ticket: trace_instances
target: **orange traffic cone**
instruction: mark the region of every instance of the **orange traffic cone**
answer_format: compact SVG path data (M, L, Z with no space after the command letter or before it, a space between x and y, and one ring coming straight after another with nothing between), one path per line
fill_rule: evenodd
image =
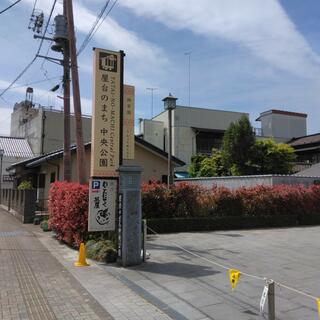
M77 267L88 266L89 266L89 265L86 260L85 246L84 243L81 243L79 249L79 254L78 261L73 264Z

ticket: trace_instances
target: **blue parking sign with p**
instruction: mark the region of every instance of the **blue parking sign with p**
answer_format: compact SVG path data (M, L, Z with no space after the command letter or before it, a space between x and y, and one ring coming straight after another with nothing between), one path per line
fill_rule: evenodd
M93 180L92 183L92 190L99 190L100 188L100 181L98 180Z

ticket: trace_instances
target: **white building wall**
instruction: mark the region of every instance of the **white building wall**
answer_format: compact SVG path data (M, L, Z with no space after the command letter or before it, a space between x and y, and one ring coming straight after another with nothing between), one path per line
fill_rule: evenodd
M63 147L64 128L63 117L63 112L59 111L49 110L44 110L45 119L44 124L44 153L46 153L59 149ZM82 117L83 137L85 143L91 141L91 117ZM76 143L75 124L75 119L74 115L71 115L70 120L70 136L71 144Z
M174 126L185 127L193 127L207 129L222 130L226 130L232 122L236 122L244 115L249 118L249 114L245 113L237 112L232 112L228 111L207 109L188 107L180 107L180 106L175 109L175 116L174 118L175 122Z
M145 140L161 149L164 149L164 122L152 120L144 119L141 125L142 129L142 133Z
M292 115L286 115L274 113L271 113L267 115L261 116L261 121L262 135L267 137L271 137L278 141L287 141L295 137L305 136L307 133L306 118Z
M190 162L192 156L196 154L196 134L194 130L192 128L188 127L177 127L177 126L173 128L173 142L175 146L174 150L173 151L173 155L180 159L184 161L187 165L182 167L179 167L179 171L185 171L188 169L188 165Z
M45 153L59 149L63 147L64 126L63 119L63 112L58 110L52 110L40 107L41 108L31 108L27 109L21 104L16 106L11 115L11 128L10 135L13 137L23 137L27 139L33 152L36 156ZM91 141L91 117L82 117L82 124L83 128L84 142L88 142ZM71 114L70 121L71 144L76 142L75 125L75 116Z
M182 107L178 106L174 111L173 138L174 147L173 150L173 155L186 162L185 166L179 168L179 171L186 171L191 162L191 157L196 154L196 131L194 128L200 129L225 130L229 127L231 123L239 120L244 115L248 117L250 116L246 113L234 112L188 107Z
M168 113L167 111L163 111L163 112L154 117L153 118L152 120L156 121L160 121L164 123L164 128L167 128L168 126ZM175 112L174 110L173 114Z
M11 123L10 136L15 137L25 137L28 141L33 152L36 156L41 154L41 146L42 124L42 118L43 116L42 109L36 109L32 108L28 109L21 107L19 107L11 113Z
M191 162L191 157L196 154L196 130L193 128L215 130L226 130L232 122L236 122L244 115L248 117L250 116L246 113L225 111L190 107L178 106L172 113L172 125L173 155L184 161L187 165L178 169L181 170L186 170ZM167 151L168 111L164 111L152 119L163 123L165 142L165 151ZM155 144L151 133L144 133L144 139L149 142ZM147 122L151 120L143 120Z
M320 177L297 176L287 175L253 175L251 176L241 176L219 177L197 178L179 179L175 179L176 182L185 182L202 186L207 188L211 188L216 186L221 187L225 187L229 189L237 189L243 187L252 187L260 185L270 186L279 185L299 185L310 186L319 181Z
M9 174L9 173L6 169L13 164L24 160L29 158L21 157L16 157L3 155L2 170L2 187L3 189L8 188L12 188L13 186L13 182L8 182L4 181L4 176L10 175Z

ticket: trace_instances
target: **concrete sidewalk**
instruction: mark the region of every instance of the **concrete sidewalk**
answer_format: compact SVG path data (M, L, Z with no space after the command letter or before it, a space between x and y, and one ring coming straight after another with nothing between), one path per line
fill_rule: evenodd
M107 273L94 263L89 267L77 268L72 265L77 257L77 252L61 244L52 237L51 233L43 233L39 226L29 225L22 225L19 221L4 210L0 209L0 319L5 320L28 319L47 320L59 319L68 320L79 319L83 320L116 319L121 320L130 319L165 320L170 318L157 308L147 301L109 273Z
M53 319L48 316L46 318L28 317L28 307L32 312L32 305L28 304L31 289L21 281L22 274L31 284L35 283L36 301L44 306L41 312L51 314L54 319L110 319L125 320L129 319L158 320L172 319L179 320L234 320L254 320L267 318L266 307L263 315L259 311L259 303L265 282L242 275L235 291L231 291L227 271L189 254L176 246L177 244L202 257L242 271L275 280L315 296L320 296L319 257L320 227L190 233L149 236L147 244L152 259L138 267L122 268L116 265L107 265L90 261L91 267L77 268L72 265L77 258L77 252L61 244L52 237L52 233L45 233L37 226L32 225L24 226L2 211L0 217L1 232L0 281L1 289L0 302L4 311L1 319ZM316 301L276 286L276 320L306 320L318 318ZM77 318L74 299L90 313ZM17 254L26 256L27 266L22 269L16 258Z
M41 320L48 319L86 319L95 320L112 318L73 277L50 253L30 231L15 218L0 208L0 318L4 320L15 319L37 319Z
M52 239L48 234L40 231L37 227L33 227L38 237L64 264L76 278L113 317L120 316L120 319L160 319L193 320L227 320L231 319L244 320L267 319L267 305L263 314L260 314L259 305L265 281L246 277L242 275L235 291L231 291L228 275L228 271L211 264L180 249L175 243L202 257L245 272L275 280L301 290L316 297L320 295L319 258L320 227L209 232L197 233L188 233L148 236L147 246L152 258L138 267L122 268L116 265L97 264L93 262L91 268L73 268L72 263L76 258L76 252ZM316 301L276 286L276 320L301 320L318 319Z

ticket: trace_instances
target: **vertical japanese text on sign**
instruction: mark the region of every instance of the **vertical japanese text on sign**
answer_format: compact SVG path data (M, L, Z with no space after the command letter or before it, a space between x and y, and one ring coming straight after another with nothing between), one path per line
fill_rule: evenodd
M120 107L121 83L122 61L121 52L116 52L99 49L94 49L94 75L93 98L92 134L91 170L91 177L110 177L118 175L117 170L119 166L120 146Z
M110 231L115 230L116 212L116 204L117 184L117 180L105 179L90 179L89 184L89 208L88 227L88 231Z
M134 119L135 97L135 90L134 86L124 85L124 95L123 99L124 103L123 114L123 159L129 160L134 158Z

